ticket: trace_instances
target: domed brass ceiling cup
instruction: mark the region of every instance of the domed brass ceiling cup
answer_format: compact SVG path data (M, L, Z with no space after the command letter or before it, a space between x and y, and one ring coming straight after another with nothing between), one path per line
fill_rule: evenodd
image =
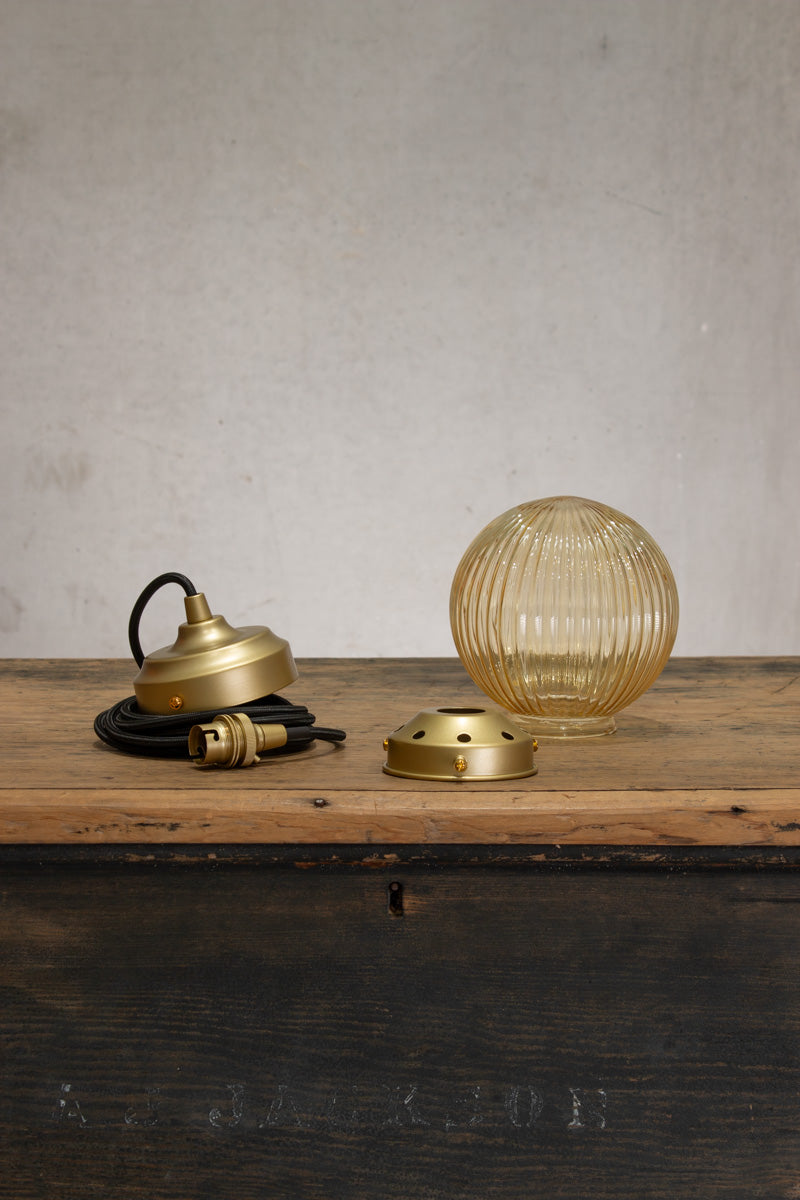
M138 706L147 713L167 714L229 708L272 694L297 679L298 673L288 642L262 626L234 628L220 615L212 615L204 593L185 594L186 623L180 625L175 644L152 652L143 661L134 685Z
M517 726L501 713L478 708L426 708L384 740L387 757L383 770L389 774L408 778L444 781L477 780L505 780L525 777L538 772L533 757L537 744L531 735Z

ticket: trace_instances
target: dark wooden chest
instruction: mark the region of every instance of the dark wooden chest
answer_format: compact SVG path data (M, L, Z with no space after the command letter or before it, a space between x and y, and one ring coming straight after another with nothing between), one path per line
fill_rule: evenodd
M382 737L423 706L474 701L476 693L456 661L308 662L293 690L325 723L345 726L349 741L237 772L201 772L189 764L125 758L93 741L93 714L130 690L128 667L121 663L5 662L0 705L9 737L0 771L0 1162L0 1196L150 1198L476 1200L484 1198L790 1200L800 1199L800 874L800 664L799 660L674 660L653 690L619 718L617 734L592 743L541 743L538 775L511 783L443 785L383 775Z

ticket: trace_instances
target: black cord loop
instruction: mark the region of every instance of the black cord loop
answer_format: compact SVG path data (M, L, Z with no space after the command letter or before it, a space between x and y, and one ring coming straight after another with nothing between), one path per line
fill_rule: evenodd
M131 652L137 666L141 667L145 657L141 647L139 636L139 626L142 614L148 602L159 589L169 583L175 583L183 587L187 595L198 595L197 590L192 582L184 574L169 572L161 575L152 580L142 592L135 603L129 619L128 636Z

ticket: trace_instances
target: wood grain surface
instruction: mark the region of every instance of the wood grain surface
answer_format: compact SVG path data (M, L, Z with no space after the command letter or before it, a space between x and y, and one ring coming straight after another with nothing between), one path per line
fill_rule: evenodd
M796 874L547 874L489 869L405 872L390 881L380 874L245 868L190 869L164 867L4 869L1 878L0 1198L48 1200L376 1200L794 1200L800 1190L800 985L796 968L800 879ZM402 888L401 912L391 911L391 883Z
M4 733L0 772L0 843L179 843L599 845L794 846L800 841L800 659L673 659L653 688L619 716L617 733L598 739L540 742L537 776L512 782L443 784L390 777L383 772L383 738L425 706L487 704L456 659L300 660L300 679L285 693L291 701L308 705L320 724L342 726L349 736L342 747L319 743L308 751L236 771L201 770L188 763L125 756L97 742L91 726L95 715L132 691L133 666L126 661L8 660L0 666L0 711Z

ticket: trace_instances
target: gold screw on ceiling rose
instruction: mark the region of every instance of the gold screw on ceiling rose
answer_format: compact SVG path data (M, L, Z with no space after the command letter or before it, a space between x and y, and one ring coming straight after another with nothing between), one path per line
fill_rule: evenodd
M467 768L467 760L460 756L454 760L454 769L458 772L464 772Z
M179 710L183 705L183 697L177 695L170 697L168 704L170 708L174 710Z

